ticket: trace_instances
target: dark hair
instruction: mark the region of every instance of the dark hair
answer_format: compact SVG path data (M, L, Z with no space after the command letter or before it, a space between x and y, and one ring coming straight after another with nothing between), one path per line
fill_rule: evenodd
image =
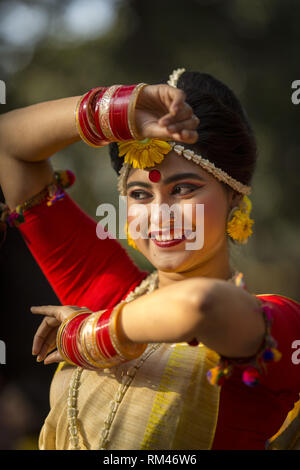
M177 87L183 90L186 94L186 100L200 120L197 130L199 135L197 143L188 145L192 150L206 158L234 178L244 184L250 185L255 168L257 156L257 150L255 137L246 114L238 99L230 88L209 74L196 72L184 72L178 80ZM116 172L120 172L123 162L123 158L118 157L118 149L117 144L110 144L110 153L112 165Z

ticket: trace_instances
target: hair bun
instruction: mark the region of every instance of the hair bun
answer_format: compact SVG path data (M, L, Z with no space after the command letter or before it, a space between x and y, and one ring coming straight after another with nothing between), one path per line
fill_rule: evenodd
M116 173L119 174L122 167L124 161L124 157L119 157L119 148L117 143L115 142L109 144L109 152L110 156L111 164Z

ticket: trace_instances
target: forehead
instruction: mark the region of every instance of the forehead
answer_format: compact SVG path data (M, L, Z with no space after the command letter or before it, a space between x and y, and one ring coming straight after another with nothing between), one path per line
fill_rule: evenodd
M215 178L206 171L199 165L193 162L188 160L181 155L179 155L175 152L171 151L164 159L161 163L150 168L145 168L144 170L135 168L131 169L128 177L127 182L134 180L149 181L149 172L154 169L156 169L160 171L164 180L166 178L176 173L195 173L197 174L207 181L215 180Z

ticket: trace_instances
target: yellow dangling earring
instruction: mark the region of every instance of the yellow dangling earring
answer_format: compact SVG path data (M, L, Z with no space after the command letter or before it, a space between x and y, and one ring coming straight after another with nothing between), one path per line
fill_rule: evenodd
M136 246L135 241L131 238L128 228L128 221L126 221L125 226L125 231L127 235L127 239L128 245L139 251L138 247Z
M254 224L254 220L249 217L252 208L252 204L249 198L245 195L238 206L234 207L230 212L227 219L227 232L231 238L241 244L247 244L249 236L251 236L253 232L252 229L252 225Z

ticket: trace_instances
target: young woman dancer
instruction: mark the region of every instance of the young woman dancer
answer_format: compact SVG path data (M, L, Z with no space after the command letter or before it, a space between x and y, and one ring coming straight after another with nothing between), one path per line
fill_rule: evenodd
M292 360L293 342L300 338L300 307L298 303L281 295L255 295L248 292L243 274L234 269L230 260L229 242L245 243L252 232L250 190L257 155L254 135L242 106L228 87L208 74L186 72L180 68L171 75L168 84L152 85L97 87L82 96L42 103L2 115L0 121L0 178L7 205L2 217L19 228L29 248L61 301L61 306L31 307L32 313L45 315L33 341L33 353L46 363L60 362L49 393L51 409L40 434L40 449L264 449L267 442L280 428L299 397L300 379L296 363ZM152 273L142 272L116 239L104 236L96 222L86 215L65 191L75 179L69 171L54 171L49 160L54 153L81 139L94 148L109 144L112 164L118 175L118 188L127 201L127 230L129 243L141 252L155 268ZM177 209L166 214L152 209L163 206ZM293 433L285 447L293 445L297 434Z

